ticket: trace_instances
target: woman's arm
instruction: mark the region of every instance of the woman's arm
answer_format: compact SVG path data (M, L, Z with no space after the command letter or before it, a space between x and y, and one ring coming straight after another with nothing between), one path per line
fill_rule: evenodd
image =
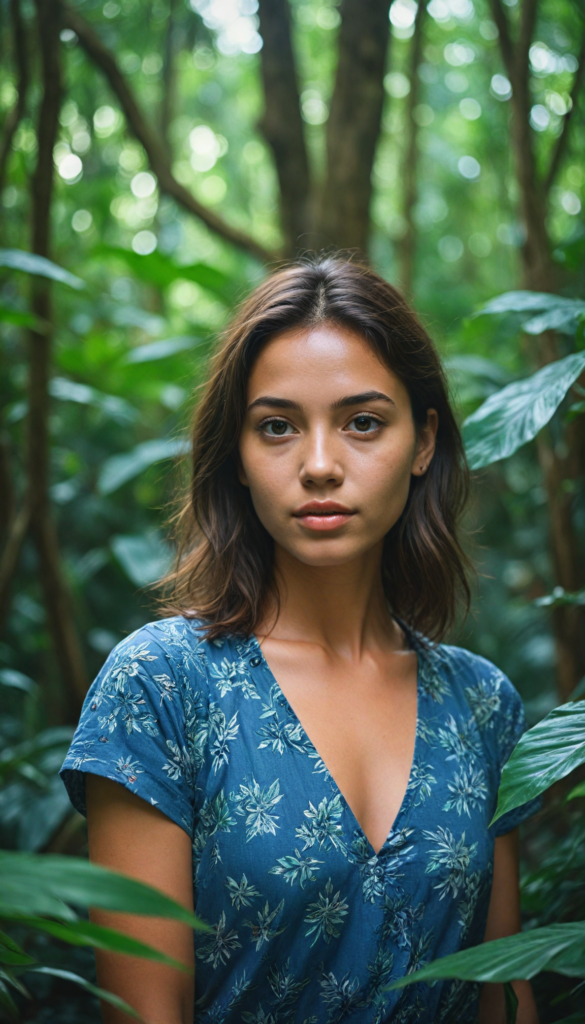
M90 860L156 887L191 911L193 906L191 841L186 832L159 811L117 783L91 774L86 774L86 793ZM99 985L121 997L137 1010L148 1024L191 1024L193 1018L194 976L152 961L100 951L95 951ZM194 969L193 932L188 926L171 920L93 910L91 921L120 930L162 951ZM102 1004L103 1024L127 1024L132 1018L106 1004Z
M485 938L486 942L517 933L521 930L518 856L519 839L518 829L495 839L493 882ZM503 984L484 984L480 1002L479 1024L506 1024L506 1017ZM517 1024L538 1024L538 1015L530 983L526 981L514 981L513 986L519 1001L518 1005Z

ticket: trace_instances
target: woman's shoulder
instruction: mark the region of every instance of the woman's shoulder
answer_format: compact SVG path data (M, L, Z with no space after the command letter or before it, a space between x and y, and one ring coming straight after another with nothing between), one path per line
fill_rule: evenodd
M497 720L515 723L524 716L522 699L515 686L506 674L489 659L465 648L449 644L439 644L434 649L435 658L443 674L448 677L451 687L462 696L472 712L480 727L493 727Z
M103 668L109 672L117 672L123 664L129 673L152 676L163 668L173 676L184 674L191 675L194 671L198 676L216 675L216 665L231 665L244 659L249 660L255 652L255 638L245 638L230 634L210 640L207 635L209 623L199 617L179 615L147 622L120 641L111 651Z

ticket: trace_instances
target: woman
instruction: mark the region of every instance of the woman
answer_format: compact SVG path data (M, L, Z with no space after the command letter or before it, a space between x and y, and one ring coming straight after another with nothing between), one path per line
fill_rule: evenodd
M308 1024L332 1022L502 1022L506 1020L502 987L453 982L386 991L387 984L437 957L520 929L516 826L536 808L528 804L490 826L502 767L525 727L521 699L507 678L489 662L462 649L437 643L453 621L458 591L468 598L464 559L455 530L467 490L465 462L439 359L430 338L397 292L369 269L336 257L295 263L269 276L240 308L219 349L194 422L192 494L180 517L180 549L165 618L139 629L113 650L88 695L63 774L74 804L88 817L90 858L155 885L194 910L214 930L192 934L181 924L95 912L95 921L123 928L196 969L195 980L170 968L98 952L99 982L128 1000L151 1024L186 1024L191 1021ZM518 982L519 1023L537 1022L530 986ZM108 1023L127 1019L106 1007Z

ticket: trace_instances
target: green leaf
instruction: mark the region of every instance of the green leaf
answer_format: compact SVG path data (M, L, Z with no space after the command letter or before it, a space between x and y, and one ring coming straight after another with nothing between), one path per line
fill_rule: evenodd
M558 305L535 317L523 323L522 328L525 333L537 336L548 330L558 330L566 333L573 334L577 325L585 310L585 303L575 300L564 300L566 305Z
M0 976L0 1008L9 1020L17 1021L19 1017L18 1009L4 982Z
M554 783L560 780L585 761L585 702L571 702L555 709L540 722L522 736L503 769L499 791L497 809L491 824L498 820L502 815L534 798Z
M75 916L65 904L169 918L186 924L193 928L208 930L206 926L193 914L162 893L134 879L112 872L101 866L79 858L45 854L41 855L0 851L0 875L3 879L0 894L0 917L27 916L50 916L60 920L75 920ZM47 912L44 905L52 902L52 909Z
M553 589L552 593L535 599L533 603L539 607L555 607L571 605L585 605L585 590L577 592L566 592L563 587L558 586Z
M14 920L29 927L45 932L60 940L76 946L90 946L100 949L145 958L169 965L186 973L190 973L190 969L183 964L156 949L118 931L83 920L68 923L49 921L39 917L23 917ZM35 962L24 954L25 958L24 962Z
M14 309L0 304L0 322L9 323L15 326L26 327L32 327L40 333L43 333L48 327L47 323L40 318L31 313Z
M201 344L201 339L188 336L179 336L157 341L135 347L125 357L123 362L130 364L147 362L162 359L193 348Z
M585 302L567 298L551 293L541 293L530 291L512 291L498 295L487 303L474 313L473 317L513 312L517 313L547 311L557 309L574 309L576 305L581 311L585 311Z
M17 670L5 668L0 670L0 684L13 688L18 689L30 694L38 690L38 684L24 674Z
M85 288L85 284L82 280L46 258L24 251L16 249L0 249L0 267L5 267L37 276L41 276L69 286L78 290Z
M585 780L575 786L569 793L566 798L566 802L577 798L585 797Z
M25 997L30 998L30 994L23 984L10 968L0 968L0 981L4 982L12 987Z
M417 982L456 978L462 980L498 983L519 980L528 980L544 970L552 971L573 977L585 977L585 922L572 922L547 926L482 944L437 960L387 986L387 990L398 989Z
M116 304L105 305L105 311L114 325L121 327L134 326L153 336L160 333L165 330L165 322L164 318L137 307L127 304L122 305Z
M582 400L571 405L567 412L567 421L571 421L581 415L585 414L585 400Z
M230 304L234 297L234 286L231 278L216 268L200 262L181 266L157 250L147 255L139 255L130 250L111 246L99 246L97 253L116 257L124 262L134 275L144 282L164 289L178 279L191 281L213 293L225 303Z
M120 535L113 537L110 543L116 557L131 581L139 588L155 582L165 575L171 564L172 554L168 546L163 541L158 531L151 531L140 535Z
M512 383L488 398L463 424L463 435L468 461L472 469L478 469L508 456L533 438L551 418L571 386L585 368L585 353L575 353L546 366L529 378Z
M506 1024L516 1024L518 1005L518 998L510 982L506 982L504 985L505 1005L506 1011Z
M103 496L112 493L124 484L138 475L150 466L159 462L186 454L188 448L185 440L177 438L164 438L143 442L130 451L113 456L106 460L102 467L98 481L98 490Z
M85 405L89 405L97 407L114 420L122 425L136 421L139 416L138 410L124 399L118 396L105 394L88 385L60 377L53 377L49 384L49 391L53 398L64 401L69 401Z
M69 981L77 985L123 1012L138 1020L144 1020L129 1004L114 994L106 990L92 984L80 976L69 971L43 966L44 967L31 968L28 973L33 973L52 976Z
M20 966L35 963L34 958L30 957L9 935L0 930L0 962L6 965L15 966Z
M0 754L0 780L4 778L17 767L52 749L69 745L73 734L73 727L67 726L51 727L39 733L30 740L26 740L12 748L5 748Z

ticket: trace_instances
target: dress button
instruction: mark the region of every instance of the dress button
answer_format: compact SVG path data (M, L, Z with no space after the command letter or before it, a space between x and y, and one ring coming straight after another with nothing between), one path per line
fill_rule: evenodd
M254 668L261 664L261 657L257 656L251 658L249 662L250 666Z

